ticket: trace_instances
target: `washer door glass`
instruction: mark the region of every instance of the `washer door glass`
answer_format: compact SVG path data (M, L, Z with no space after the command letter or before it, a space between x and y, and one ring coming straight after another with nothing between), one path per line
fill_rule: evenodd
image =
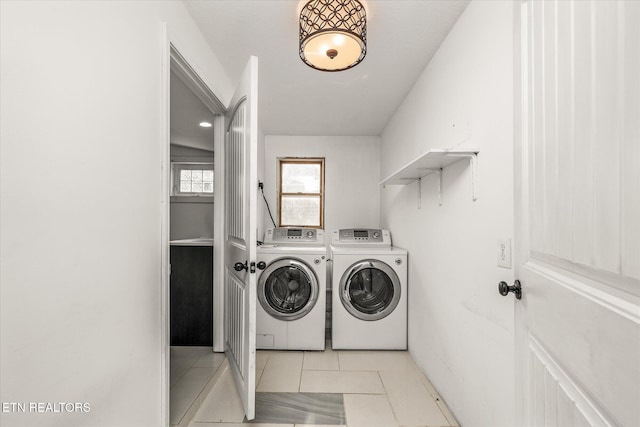
M393 269L383 262L378 260L364 260L354 264L343 274L340 285L340 295L342 303L346 310L358 319L370 321L382 319L392 313L398 304L400 298L401 288L398 276Z
M312 269L299 260L289 258L274 261L262 272L258 284L258 295L260 303L264 310L274 318L287 321L300 319L312 310L317 300L319 290L317 278Z

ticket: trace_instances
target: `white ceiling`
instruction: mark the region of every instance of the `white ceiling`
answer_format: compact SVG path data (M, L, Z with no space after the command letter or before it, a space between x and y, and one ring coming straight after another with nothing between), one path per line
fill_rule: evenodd
M204 128L198 125L204 121L213 124L214 118L213 114L192 91L175 73L171 72L170 85L170 140L172 144L210 151L214 151L213 142L213 127L208 128Z
M312 69L303 63L298 56L298 15L305 1L289 0L185 0L188 9L233 83L237 83L250 54L259 58L259 87L260 125L265 135L379 135L467 5L470 0L363 0L367 13L367 54L362 63L349 70L338 72L323 72Z

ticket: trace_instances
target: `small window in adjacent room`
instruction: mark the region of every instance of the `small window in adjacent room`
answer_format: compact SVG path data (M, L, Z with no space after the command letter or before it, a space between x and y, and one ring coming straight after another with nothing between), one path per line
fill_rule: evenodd
M298 226L323 228L324 224L324 158L279 158L279 220L280 226Z
M213 163L188 162L172 162L172 196L213 196Z

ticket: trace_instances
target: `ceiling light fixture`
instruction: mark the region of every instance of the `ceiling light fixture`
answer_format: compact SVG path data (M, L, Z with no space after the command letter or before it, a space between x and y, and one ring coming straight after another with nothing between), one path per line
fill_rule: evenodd
M299 26L299 55L306 64L313 68L324 71L342 71L353 67L361 62L365 57L367 48L366 41L366 12L364 6L357 0L310 0L305 4L300 13Z
M212 127L212 124L209 122L204 121L199 123L199 126L204 128L208 128Z

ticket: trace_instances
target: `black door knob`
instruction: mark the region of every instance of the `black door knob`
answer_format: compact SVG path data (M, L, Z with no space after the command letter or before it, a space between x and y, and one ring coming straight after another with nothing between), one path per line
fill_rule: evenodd
M498 284L498 288L499 292L502 296L507 296L511 292L513 292L517 300L522 298L522 289L521 284L519 280L515 280L514 286L508 286L507 282L502 281Z
M259 261L257 264L257 268L261 270L264 270L266 267L266 262L262 261Z
M243 270L248 270L248 265L246 261L244 263L238 262L237 261L234 265L234 270L239 272Z

